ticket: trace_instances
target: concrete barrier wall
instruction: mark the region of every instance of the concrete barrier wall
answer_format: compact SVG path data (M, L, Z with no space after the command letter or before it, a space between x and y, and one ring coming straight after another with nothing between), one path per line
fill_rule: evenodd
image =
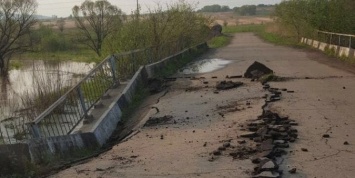
M25 143L28 147L28 151L30 155L31 160L36 162L50 155L62 154L73 150L79 150L85 148L93 148L98 147L97 142L95 136L91 133L83 133L81 134L75 134L60 136L44 138L37 139L33 139L29 140Z
M301 43L304 43L305 38L303 37L301 37Z
M186 49L178 53L168 57L162 60L155 63L149 64L151 65L146 65L145 68L147 75L148 78L152 78L156 76L158 72L159 72L170 62L172 62L179 58L178 57L178 56L182 56L184 53L188 52L188 49Z
M315 40L309 39L302 37L301 42L305 44L309 45L322 51L325 51L325 49L333 50L335 52L336 56L341 57L346 56L344 57L349 57L353 58L355 56L354 49L346 47L344 47L336 45L326 43L317 41Z
M312 46L315 48L319 49L319 46L320 42L315 40L313 40L313 42Z
M145 67L141 66L132 78L122 93L124 95L125 99L129 105L132 101L132 99L139 85L144 85L147 81L148 75L146 71ZM123 107L122 105L121 107Z
M320 42L319 48L318 49L322 50L320 51L325 51L325 50L328 46L328 44L323 42Z
M350 59L351 58L355 58L355 49L352 49L351 47L349 54Z
M340 57L345 56L345 57L349 57L350 53L350 48L343 47L339 47L339 53L338 53Z
M118 123L121 119L122 115L122 113L121 109L117 103L117 102L113 103L112 103L108 110L105 112L99 120L99 121L93 128L91 132L92 133L95 135L96 141L99 145L99 146L103 146L106 142L109 139L116 128Z
M0 159L10 158L9 156L2 158L1 155L11 155L9 151L13 150L19 153L16 149L21 149L21 156L24 155L35 162L40 160L44 157L52 155L68 153L69 151L85 149L94 149L103 146L111 136L116 128L119 121L121 121L122 113L122 109L128 106L131 102L138 88L143 87L147 84L147 80L149 77L153 77L157 74L167 65L171 62L178 60L191 50L187 49L183 51L168 57L158 62L145 66L140 67L131 80L125 88L121 95L114 99L114 101L92 129L89 133L79 133L67 135L35 139L28 140L22 144L10 145L0 145ZM198 46L198 49L205 48L207 49L207 44Z

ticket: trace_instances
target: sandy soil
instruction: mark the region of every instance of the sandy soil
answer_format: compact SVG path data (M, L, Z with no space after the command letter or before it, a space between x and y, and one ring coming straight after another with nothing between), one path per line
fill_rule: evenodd
M224 80L226 75L242 75L249 65L255 61L262 62L275 71L278 76L295 78L287 81L269 83L274 87L286 88L296 92L283 96L282 100L271 105L271 109L296 120L300 124L297 128L299 132L299 139L288 149L290 153L284 157L282 168L285 173L282 177L323 177L327 178L340 177L353 177L355 160L355 136L351 133L355 126L354 116L355 112L355 81L354 68L342 64L335 59L329 58L319 52L283 47L265 43L250 33L236 34L229 46L211 52L203 57L228 59L234 61L225 68L209 73L197 75L206 79L197 80L179 79L171 84L166 95L162 93L158 100L154 99L150 104L160 109L158 113L153 109L144 111L149 115L142 118L142 114L138 114L131 120L140 120L151 117L172 116L170 120L161 125L148 126L140 128L139 132L126 141L117 145L111 150L83 164L74 166L51 177L250 177L253 166L249 159L241 160L234 160L229 155L229 148L216 158L210 154L230 139L232 146L238 146L239 136L244 133L239 126L249 119L254 119L262 113L261 106L265 103L261 97L265 93L260 83L254 82L244 79L232 79L236 81L242 81L246 84L239 88L223 91L218 94L214 94L216 82ZM292 175L287 172L291 168L297 168L297 173ZM322 138L325 133L330 134L330 138ZM300 148L307 148L309 152L302 152ZM346 140L350 145L343 145ZM216 75L218 79L211 79Z
M239 16L232 12L221 12L217 13L204 13L205 16L210 17L213 21L213 23L217 23L221 25L224 25L225 22L227 22L227 25L230 26L240 25L255 24L263 24L271 22L273 22L273 20L271 17L265 16L259 16L261 17L255 16Z

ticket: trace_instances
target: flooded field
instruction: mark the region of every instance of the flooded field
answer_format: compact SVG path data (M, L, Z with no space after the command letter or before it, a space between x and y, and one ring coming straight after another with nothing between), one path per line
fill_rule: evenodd
M10 118L17 112L21 110L26 109L24 104L25 100L27 100L37 92L42 92L41 90L53 91L58 90L64 90L64 89L74 85L88 72L93 68L94 64L92 62L91 64L76 62L68 62L46 61L20 61L23 65L21 69L15 70L11 70L9 73L9 77L0 79L0 120Z

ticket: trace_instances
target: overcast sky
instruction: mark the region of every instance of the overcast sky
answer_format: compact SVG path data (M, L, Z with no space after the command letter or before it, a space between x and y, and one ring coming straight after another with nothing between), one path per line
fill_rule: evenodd
M49 16L56 15L59 17L66 17L71 14L71 10L74 5L79 5L85 0L37 0L38 4L37 14L42 15ZM188 2L195 4L198 9L206 5L211 5L215 4L226 5L230 6L231 8L248 4L273 4L280 3L282 0L185 0ZM131 13L132 10L136 8L136 0L110 0L108 1L117 6L121 9L127 14ZM153 8L158 3L163 4L175 2L178 0L139 0L139 3L142 8L142 12L146 12L148 7Z

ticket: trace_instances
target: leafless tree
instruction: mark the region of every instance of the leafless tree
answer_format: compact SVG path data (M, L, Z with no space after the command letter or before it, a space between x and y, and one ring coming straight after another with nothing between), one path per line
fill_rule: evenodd
M57 25L59 30L62 32L64 31L65 23L66 25L65 19L61 18L62 19L57 20Z
M28 48L30 44L28 38L31 26L35 24L36 21L34 17L35 11L36 13L37 4L36 0L0 0L0 75L5 77L8 73L9 67L9 62L13 54L17 53L22 52Z
M118 7L113 5L106 0L99 0L94 2L90 0L86 0L81 6L74 6L72 10L74 18L76 22L76 26L79 28L81 35L79 41L83 43L89 47L96 52L98 56L101 56L101 50L105 39L112 33L118 29L121 23L122 11Z

